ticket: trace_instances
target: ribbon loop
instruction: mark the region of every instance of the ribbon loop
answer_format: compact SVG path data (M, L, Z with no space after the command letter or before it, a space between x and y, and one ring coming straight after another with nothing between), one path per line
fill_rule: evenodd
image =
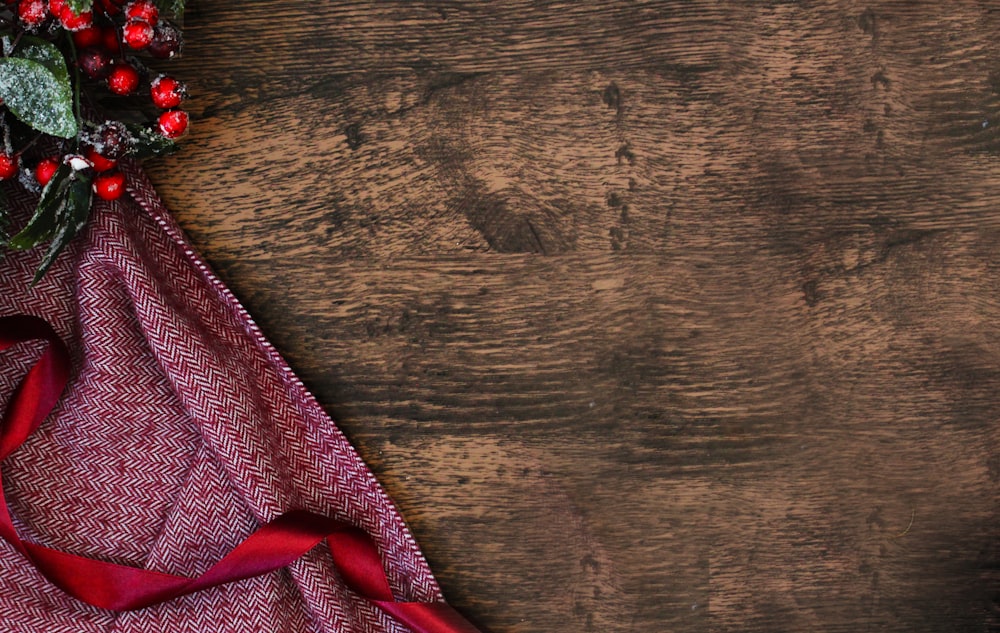
M0 535L23 555L48 579L70 595L90 605L115 611L137 610L212 587L268 573L291 564L325 539L328 543L337 571L350 589L407 626L415 633L480 633L475 627L444 602L426 603L396 601L387 580L377 546L365 532L344 522L302 510L289 511L262 526L201 576L192 578L90 559L21 540L11 519L0 476ZM0 318L0 352L22 342L40 339L46 343L44 351L15 389L2 420L0 431L0 460L4 459L31 435L54 408L69 379L70 357L65 345L48 323L38 317L17 315Z

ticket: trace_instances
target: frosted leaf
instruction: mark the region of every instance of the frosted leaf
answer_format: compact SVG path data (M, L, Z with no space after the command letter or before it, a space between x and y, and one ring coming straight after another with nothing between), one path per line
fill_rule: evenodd
M77 155L71 155L63 160L75 171L82 171L91 167L92 167L91 163L87 161L84 157Z
M33 284L39 281L61 252L77 233L85 226L90 214L92 195L91 178L79 176L71 178L58 208L57 227L51 242L33 279Z
M136 157L142 159L171 154L177 149L176 142L147 127L136 125L127 125L131 137L130 141L131 149L130 153Z
M185 0L156 0L156 4L160 12L165 15L172 17L176 22L181 23L185 7Z
M92 180L89 174L75 170L69 162L63 162L43 190L34 214L25 227L8 241L7 246L12 249L19 250L31 248L46 240L52 240L35 275L33 284L40 280L59 254L76 234L84 227L89 216L92 198Z
M60 82L70 82L66 62L60 50L52 43L36 37L22 37L15 57L37 61L47 68Z
M68 79L61 80L43 63L30 59L7 57L0 60L0 97L14 116L31 127L41 132L63 138L74 138L78 131L77 123L73 113L71 88ZM63 72L66 64L63 60Z
M61 164L44 188L34 214L25 227L9 240L7 246L12 249L21 250L32 248L39 243L52 237L58 229L58 222L61 208L64 203L73 172L69 165Z

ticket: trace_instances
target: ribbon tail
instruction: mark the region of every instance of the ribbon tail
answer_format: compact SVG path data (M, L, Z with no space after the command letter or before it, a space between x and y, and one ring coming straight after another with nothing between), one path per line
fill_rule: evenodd
M423 603L395 601L375 542L362 530L341 521L302 510L290 511L265 524L197 579L87 558L21 540L13 523L0 478L0 537L13 545L47 578L67 593L90 605L115 611L137 610L201 590L263 574L285 567L326 539L337 570L350 588L416 633L481 633L445 602ZM15 390L6 412L0 420L0 461L22 444L53 409L69 378L70 358L65 346L50 326L41 319L24 315L0 318L0 351L21 341L44 339L48 346Z
M482 633L479 629L473 625L457 611L445 602L423 603L409 602L372 601L375 605L411 629L415 633Z

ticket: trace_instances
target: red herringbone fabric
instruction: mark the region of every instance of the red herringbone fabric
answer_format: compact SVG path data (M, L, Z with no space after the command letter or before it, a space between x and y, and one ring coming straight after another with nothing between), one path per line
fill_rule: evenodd
M115 203L98 202L89 225L35 288L28 286L41 252L15 253L0 261L0 315L26 313L46 318L73 351L73 377L59 405L42 427L3 464L3 478L22 538L76 554L188 576L202 573L263 523L293 507L356 524L370 534L380 548L392 589L399 600L441 601L439 589L397 511L352 447L265 339L241 305L197 257L139 169L130 169L131 195ZM137 612L115 614L79 603L43 579L8 543L0 541L0 631L14 633L292 632L405 633L405 628L344 587L322 545L284 571L197 593ZM0 395L8 396L19 373L0 371Z

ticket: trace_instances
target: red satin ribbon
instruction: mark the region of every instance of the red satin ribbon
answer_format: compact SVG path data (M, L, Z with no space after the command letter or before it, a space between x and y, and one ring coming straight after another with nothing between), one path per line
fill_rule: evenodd
M74 597L96 607L117 611L136 610L208 588L268 573L286 566L306 553L325 538L340 576L351 589L417 633L480 633L477 629L444 602L425 603L396 601L388 583L377 548L365 532L346 523L302 510L289 511L264 525L201 576L190 578L90 559L21 540L11 520L0 475L0 536L16 548L48 579ZM38 427L55 405L69 377L70 360L66 347L49 325L37 317L18 315L0 318L0 352L24 340L44 340L49 344L15 390L2 421L0 432L0 462L22 444Z

